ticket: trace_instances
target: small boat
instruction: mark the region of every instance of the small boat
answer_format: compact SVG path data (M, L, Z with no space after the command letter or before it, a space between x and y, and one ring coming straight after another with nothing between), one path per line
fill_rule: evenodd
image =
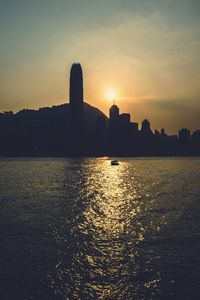
M112 160L111 163L112 166L117 165L119 165L119 162L116 160Z

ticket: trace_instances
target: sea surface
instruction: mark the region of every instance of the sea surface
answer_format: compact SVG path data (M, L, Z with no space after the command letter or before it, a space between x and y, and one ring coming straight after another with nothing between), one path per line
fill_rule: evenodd
M120 158L119 166L111 166L110 158L91 158L70 159L40 158L0 158L0 300L23 300L32 299L36 300L85 299L200 299L200 158Z

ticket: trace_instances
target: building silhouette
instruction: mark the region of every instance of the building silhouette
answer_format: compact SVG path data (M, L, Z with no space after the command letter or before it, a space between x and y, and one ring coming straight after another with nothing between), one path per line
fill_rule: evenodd
M142 123L141 132L144 134L151 134L152 133L150 125L150 122L146 119L145 120L144 119Z
M109 122L110 130L112 131L116 131L118 126L119 118L119 110L118 106L114 104L114 106L113 104L109 110Z
M179 143L181 151L182 154L185 155L189 154L190 148L189 150L190 146L190 141L191 137L190 130L189 130L186 128L181 128L183 129L179 130Z
M71 150L75 155L80 155L83 151L83 146L84 124L84 115L83 104L84 100L83 85L83 73L81 65L78 63L74 63L71 68L70 73L69 99L70 109L70 117L69 121L70 123L69 125L71 129L70 132L70 138L69 136L70 144L69 146Z
M69 93L70 97L69 96L70 104L71 106L78 107L82 105L83 103L84 94L83 89L83 74L81 65L78 63L74 63L71 68L70 75L70 89Z

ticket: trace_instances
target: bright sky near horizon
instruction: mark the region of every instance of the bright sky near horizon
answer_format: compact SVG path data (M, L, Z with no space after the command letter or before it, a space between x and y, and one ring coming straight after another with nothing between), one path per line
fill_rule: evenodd
M140 122L145 118L149 119L153 128L164 128L170 133L176 133L179 128L187 127L192 130L200 128L200 17L200 0L65 0L0 0L0 111L9 110L17 111L23 108L36 108L61 104L68 100L69 75L71 64L77 61L81 63L84 74L84 81L85 101L92 105L97 107L107 114L112 101L107 99L107 94L110 89L117 94L116 104L120 107L120 112L130 112L133 120Z

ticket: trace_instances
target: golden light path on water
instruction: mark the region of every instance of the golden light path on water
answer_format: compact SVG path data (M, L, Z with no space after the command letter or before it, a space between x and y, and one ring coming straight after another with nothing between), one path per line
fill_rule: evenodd
M90 178L90 183L93 188L98 189L96 195L84 213L85 221L79 227L85 234L90 230L95 238L93 242L93 247L96 251L95 255L86 255L86 258L90 266L95 278L96 272L99 278L104 280L88 283L88 289L91 290L91 294L96 294L101 299L117 296L119 290L126 290L126 281L122 280L126 278L129 272L126 262L126 246L123 242L123 238L129 234L131 220L137 213L138 208L135 208L134 199L136 196L136 189L131 196L128 187L128 183L125 183L123 176L127 165L124 163L116 167L111 166L109 160L105 164L98 166L98 181L95 175L95 177ZM142 238L142 233L139 233L141 240ZM134 256L136 254L133 253L130 255ZM105 279L109 277L109 281Z
M73 214L59 221L60 223L55 230L55 236L58 246L58 263L54 273L51 277L51 285L57 294L61 295L66 299L138 299L138 293L140 289L140 297L147 299L149 295L156 295L161 280L159 270L155 268L160 258L153 243L149 243L148 235L156 236L159 232L161 226L167 223L173 214L161 214L151 219L160 205L155 198L156 188L159 183L156 178L152 181L152 175L141 181L145 175L146 169L139 170L125 161L120 162L120 166L111 166L109 159L99 159L86 164L82 163L81 167L73 171L73 175L67 181L72 190L70 195Z

